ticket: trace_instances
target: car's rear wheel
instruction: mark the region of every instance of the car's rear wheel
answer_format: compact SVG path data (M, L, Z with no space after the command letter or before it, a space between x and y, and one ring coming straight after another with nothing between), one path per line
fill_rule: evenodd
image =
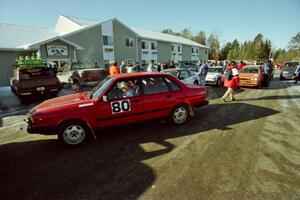
M188 108L187 106L182 104L183 105L180 105L174 108L171 114L169 119L172 124L177 125L181 125L187 122L187 121L189 117L189 113Z
M75 121L69 121L64 123L59 127L58 132L58 137L60 141L64 144L71 146L74 146L79 145L85 142L90 131L89 127L84 123L83 122L74 120Z

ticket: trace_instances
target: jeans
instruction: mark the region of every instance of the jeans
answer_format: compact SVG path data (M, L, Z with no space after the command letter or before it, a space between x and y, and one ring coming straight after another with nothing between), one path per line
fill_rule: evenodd
M200 86L205 86L205 83L206 75L201 75L200 77L199 75L200 82Z
M234 93L234 89L230 88L228 88L226 92L223 96L222 98L225 100L229 94L231 100L235 99L234 98L234 94L232 93Z

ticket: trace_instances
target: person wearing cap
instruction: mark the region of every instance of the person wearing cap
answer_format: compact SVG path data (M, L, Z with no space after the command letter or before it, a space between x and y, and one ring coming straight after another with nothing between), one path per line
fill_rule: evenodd
M239 73L237 68L236 70L235 64L237 64L233 61L234 62L231 62L227 68L228 70L232 70L232 76L233 76L230 80L226 80L225 78L224 85L224 86L228 88L224 95L223 94L222 99L225 103L227 97L230 96L230 100L233 101L235 100L234 95L234 90L238 87L239 81Z

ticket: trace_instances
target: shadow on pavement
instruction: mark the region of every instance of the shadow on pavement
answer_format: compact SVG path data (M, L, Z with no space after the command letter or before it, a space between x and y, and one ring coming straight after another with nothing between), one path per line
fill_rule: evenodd
M123 126L103 129L97 132L98 137L98 141L91 141L84 145L74 148L70 148L62 146L55 140L45 140L15 143L0 145L0 175L1 179L0 186L1 190L0 195L2 199L123 199L136 199L154 184L156 178L154 172L150 167L143 163L144 160L158 156L163 156L176 148L172 143L167 141L167 139L196 134L213 129L227 130L232 125L269 116L278 113L274 110L258 106L239 103L234 103L230 104L214 104L204 107L197 111L194 117L185 125L178 127L172 127L161 124L157 122L145 122ZM144 150L141 145L145 143L153 143L161 147L159 150L149 151Z
M281 95L276 96L266 96L255 98L239 99L235 100L239 102L240 101L250 101L265 100L278 100L291 99L295 99L300 98L300 95Z

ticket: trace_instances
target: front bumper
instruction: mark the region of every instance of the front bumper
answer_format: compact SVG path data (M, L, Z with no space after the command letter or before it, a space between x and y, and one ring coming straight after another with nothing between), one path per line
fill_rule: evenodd
M27 123L27 132L30 134L38 134L49 135L53 135L57 134L55 132L55 127L53 126L36 126L32 124L31 120L28 120Z

